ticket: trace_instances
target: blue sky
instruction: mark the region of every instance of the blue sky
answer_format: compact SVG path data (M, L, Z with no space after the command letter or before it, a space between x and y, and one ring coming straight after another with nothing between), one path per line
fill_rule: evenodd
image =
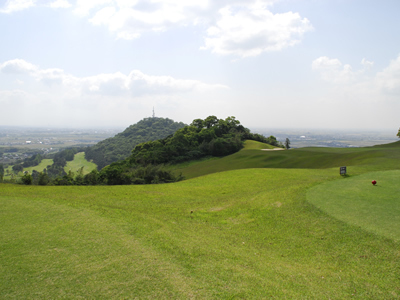
M126 127L150 116L154 107L157 116L189 123L194 119L214 115L220 118L235 116L245 127L274 128L307 128L396 129L400 126L397 115L400 105L400 1L321 0L110 0L0 0L0 125L10 125L62 127Z

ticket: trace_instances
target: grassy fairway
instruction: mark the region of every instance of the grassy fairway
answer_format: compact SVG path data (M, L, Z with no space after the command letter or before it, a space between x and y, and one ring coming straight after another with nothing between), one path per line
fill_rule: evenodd
M292 149L284 151L262 151L261 149L266 148L268 145L253 141L247 141L244 149L232 155L217 159L201 162L189 164L185 164L177 167L177 173L181 172L187 178L192 178L216 172L231 170L251 168L295 168L318 169L345 166L351 166L350 171L354 174L359 174L371 171L382 170L400 169L400 142L380 146L360 148L317 148L313 147L307 148Z
M149 186L83 187L50 187L1 185L0 208L0 242L0 295L4 298L151 298L155 299L180 298L236 298L343 299L352 297L358 299L390 299L399 297L400 280L398 276L399 244L337 220L320 211L306 202L306 192L308 188L337 176L336 169L318 170L249 169L214 174L174 184Z
M30 175L34 169L35 170L39 172L43 172L43 170L47 168L47 166L54 164L52 159L43 159L39 165L32 167L24 168L24 172L25 171L29 172Z
M179 166L181 171L193 179L172 184L139 186L83 186L47 187L0 184L0 298L23 299L81 298L156 299L345 299L400 299L400 251L398 205L396 184L400 176L400 171L385 171L400 168L399 142L385 146L354 149L311 148L284 151L261 151L265 145L249 142L242 151L227 157ZM349 166L350 178L338 178L340 165ZM371 179L378 180L378 186L372 187Z
M84 151L79 153L75 154L74 159L73 161L68 161L66 166L64 168L65 172L69 173L67 172L70 170L74 172L77 172L80 168L84 167L83 169L83 173L84 175L89 173L98 167L93 162L89 162L85 159L85 155Z
M310 202L333 216L350 224L357 225L376 233L398 241L400 241L400 203L399 199L400 191L400 171L396 170L395 171L375 172L353 177L325 183L317 186L310 190L307 197ZM375 179L379 185L373 186L370 182Z

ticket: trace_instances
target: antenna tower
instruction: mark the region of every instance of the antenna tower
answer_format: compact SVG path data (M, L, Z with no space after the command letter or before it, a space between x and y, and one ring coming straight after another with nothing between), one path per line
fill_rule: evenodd
M152 117L155 118L155 114L154 107L153 108L153 113Z

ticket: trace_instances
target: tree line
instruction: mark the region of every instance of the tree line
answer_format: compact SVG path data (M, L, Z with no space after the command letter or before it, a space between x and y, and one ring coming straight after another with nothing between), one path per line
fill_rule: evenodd
M167 183L182 180L183 176L174 174L165 166L186 161L199 159L205 157L219 157L232 154L242 149L245 140L254 140L276 146L283 147L274 136L266 137L262 135L252 133L246 128L233 116L225 119L219 119L215 116L210 116L205 119L196 119L190 124L178 129L172 134L160 139L140 143L131 149L131 154L124 159L111 163L100 170L95 170L84 176L82 168L76 172L65 172L64 168L67 162L73 160L75 154L79 152L92 153L90 148L72 148L61 151L48 157L53 159L53 164L46 167L42 172L34 171L30 174L26 173L21 177L21 183L25 184L50 185L93 185L102 184L109 185ZM38 165L44 157L38 154L14 166L16 171L25 166L31 166ZM169 124L176 123L171 120L158 118L150 118L142 120L154 129L154 123L161 124ZM129 135L129 131L124 132ZM90 155L85 159L90 159Z
M138 145L132 150L132 154L127 159L110 164L101 170L102 179L108 184L132 184L137 183L137 170L143 168L151 168L168 164L174 164L190 160L195 160L203 157L212 156L225 156L236 152L243 148L244 141L249 139L258 141L280 147L283 147L274 136L266 137L259 134L252 134L249 129L242 126L238 120L234 117L229 117L224 120L219 119L215 116L210 116L205 119L196 119L189 125L177 130L174 134L162 139L154 141L149 141ZM180 176L174 177L171 172L165 172L164 177L160 174L153 180L162 182L175 181L183 178Z

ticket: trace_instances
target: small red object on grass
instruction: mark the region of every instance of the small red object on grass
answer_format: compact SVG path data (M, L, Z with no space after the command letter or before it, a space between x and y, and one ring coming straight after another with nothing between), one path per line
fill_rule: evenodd
M376 180L373 180L372 183L374 185L378 184L377 183Z

